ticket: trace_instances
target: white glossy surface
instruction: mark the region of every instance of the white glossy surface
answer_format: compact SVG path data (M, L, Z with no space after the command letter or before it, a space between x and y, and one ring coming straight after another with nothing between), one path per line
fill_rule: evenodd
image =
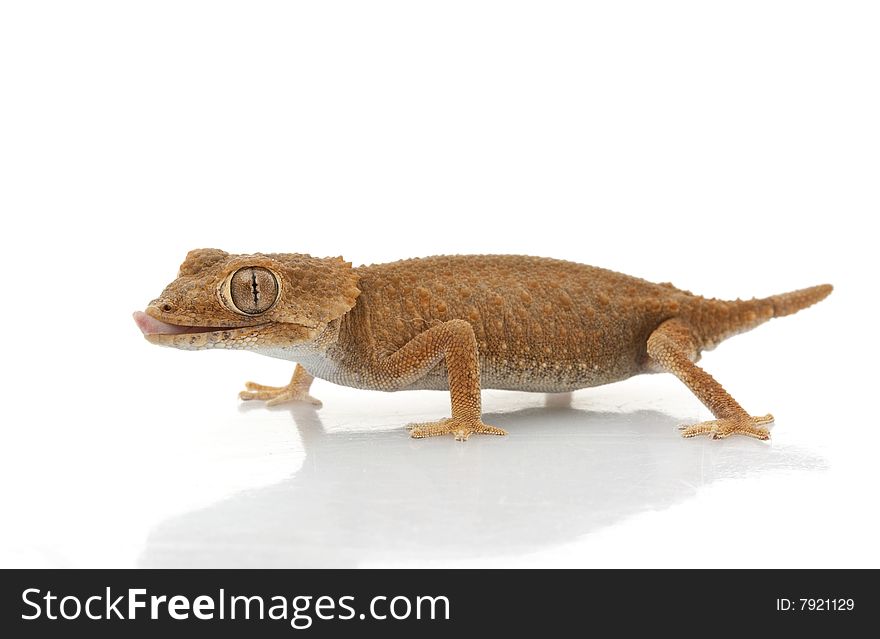
M499 442L484 437L463 446L449 440L425 442L408 440L399 429L326 431L318 414L310 409L291 410L305 454L299 469L277 483L237 493L210 506L168 519L151 532L138 562L142 566L358 566L363 564L486 559L531 553L571 543L633 517L679 505L717 481L789 471L822 471L828 466L823 457L792 447L766 447L743 441L709 448L705 442L686 443L671 432L676 420L654 410L627 413L589 412L582 409L538 407L486 414L486 421L509 429L513 436Z
M2 3L0 15L0 154L2 407L0 413L0 566L878 566L878 488L876 215L880 208L880 102L876 3L741 2L499 3L471 1L443 3L381 2L322 3L112 2ZM772 442L680 440L674 426L710 416L676 379L662 375L575 393L571 407L546 407L543 395L486 392L487 419L510 430L508 438L409 440L403 425L448 415L445 393L368 393L317 382L313 392L326 403L319 412L238 407L242 382L286 383L292 365L244 353L185 353L147 345L130 318L169 282L188 249L212 246L230 250L343 255L357 264L439 253L530 253L586 262L723 298L762 296L830 281L837 288L827 302L726 342L702 362L749 411L777 416Z
M56 407L68 406L73 419L31 417L31 426L7 431L5 451L18 451L3 465L7 523L4 547L8 565L210 566L619 565L860 565L877 561L872 540L877 528L870 446L877 436L851 416L834 420L834 401L823 383L814 383L824 401L798 407L799 392L783 385L775 400L778 422L772 441L681 439L675 425L707 417L704 409L670 376L653 376L575 393L570 407L564 397L490 391L483 394L488 421L511 431L507 438L475 437L463 445L450 438L411 440L402 425L441 416L449 409L443 392L373 393L315 383L326 408L264 408L258 404L238 404L234 396L240 369L263 371L256 378L268 382L287 371L285 364L242 353L191 354L151 347L135 335L122 349L155 369L151 375L138 375L136 365L124 384L108 379L95 385L100 396L80 398L75 391L54 396ZM725 367L712 355L720 377L750 376L737 365L761 339L737 339L741 349L726 347ZM739 383L762 409L770 402L760 390L762 374L756 371L752 384ZM795 368L781 356L773 369ZM19 420L32 413L20 405Z

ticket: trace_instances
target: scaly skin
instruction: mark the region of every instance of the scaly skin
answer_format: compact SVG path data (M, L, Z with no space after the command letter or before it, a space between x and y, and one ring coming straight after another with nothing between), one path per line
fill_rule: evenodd
M723 339L820 301L833 290L828 284L763 299L727 301L706 299L686 291L594 267L558 260L521 256L441 256L354 268L340 258L321 259L299 254L231 255L215 249L199 249L189 252L178 277L135 319L151 343L192 350L215 348L242 349L299 362L288 387L268 387L250 382L239 397L278 403L286 401L318 402L307 393L314 376L344 385L371 390L439 389L451 391L452 417L410 427L413 438L451 433L460 441L475 433L503 435L505 431L481 422L480 388L489 388L558 393L618 381L640 373L672 372L708 407L717 419L684 428L685 437L706 433L718 438L738 433L766 440L772 416L751 417L711 376L696 365L701 352L715 347Z

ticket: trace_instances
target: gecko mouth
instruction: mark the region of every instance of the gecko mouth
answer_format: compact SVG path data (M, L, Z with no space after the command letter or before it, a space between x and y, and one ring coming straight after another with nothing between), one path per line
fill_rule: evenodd
M141 311L135 311L133 315L134 320L139 328L145 336L164 335L173 335L199 333L205 333L234 330L237 327L220 327L179 325L167 323L157 319Z
M176 324L169 323L158 319L151 314L146 312L137 311L132 314L134 320L148 342L162 346L168 346L188 350L199 350L211 348L234 348L243 339L258 333L266 324L243 327L197 326Z
M249 326L198 326L170 323L156 318L153 314L155 307L149 306L145 312L137 311L133 312L133 319L147 341L160 346L167 346L187 350L201 350L214 348L249 349L258 343L261 334L272 327L271 321ZM285 323L285 338L291 345L314 339L319 329L296 323Z

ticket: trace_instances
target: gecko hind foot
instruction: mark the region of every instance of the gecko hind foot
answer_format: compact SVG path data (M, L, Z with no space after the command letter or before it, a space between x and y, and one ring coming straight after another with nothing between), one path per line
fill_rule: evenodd
M736 434L744 435L762 440L770 439L770 434L766 426L774 422L774 417L769 414L764 416L745 416L741 418L723 418L699 423L692 425L685 425L678 427L683 437L689 438L704 434L711 435L713 439L721 439Z
M506 431L500 428L484 424L480 419L466 419L452 417L433 422L416 423L408 425L411 437L420 438L452 434L457 441L466 441L471 434L506 435Z
M255 400L265 400L267 406L274 406L290 402L302 402L311 404L320 407L323 403L301 388L294 387L290 386L278 387L267 386L248 381L245 384L247 390L239 392L239 398L244 401Z

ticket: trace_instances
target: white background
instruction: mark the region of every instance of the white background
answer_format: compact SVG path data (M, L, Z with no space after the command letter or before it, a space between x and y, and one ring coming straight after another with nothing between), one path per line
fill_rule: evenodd
M320 2L175 2L4 2L0 14L0 176L3 377L0 562L6 566L310 565L407 566L879 566L877 547L876 240L880 136L879 13L872 2ZM837 287L828 301L725 343L702 362L753 414L776 414L772 442L681 440L674 426L710 415L672 376L655 376L575 393L572 407L544 407L544 396L487 390L483 408L510 437L410 441L403 425L446 415L449 397L442 393L371 393L315 382L321 411L239 407L236 395L245 380L284 384L293 365L245 353L175 351L147 345L130 319L172 279L187 250L197 247L342 255L357 264L439 253L529 253L591 263L722 298L761 296L825 282Z

